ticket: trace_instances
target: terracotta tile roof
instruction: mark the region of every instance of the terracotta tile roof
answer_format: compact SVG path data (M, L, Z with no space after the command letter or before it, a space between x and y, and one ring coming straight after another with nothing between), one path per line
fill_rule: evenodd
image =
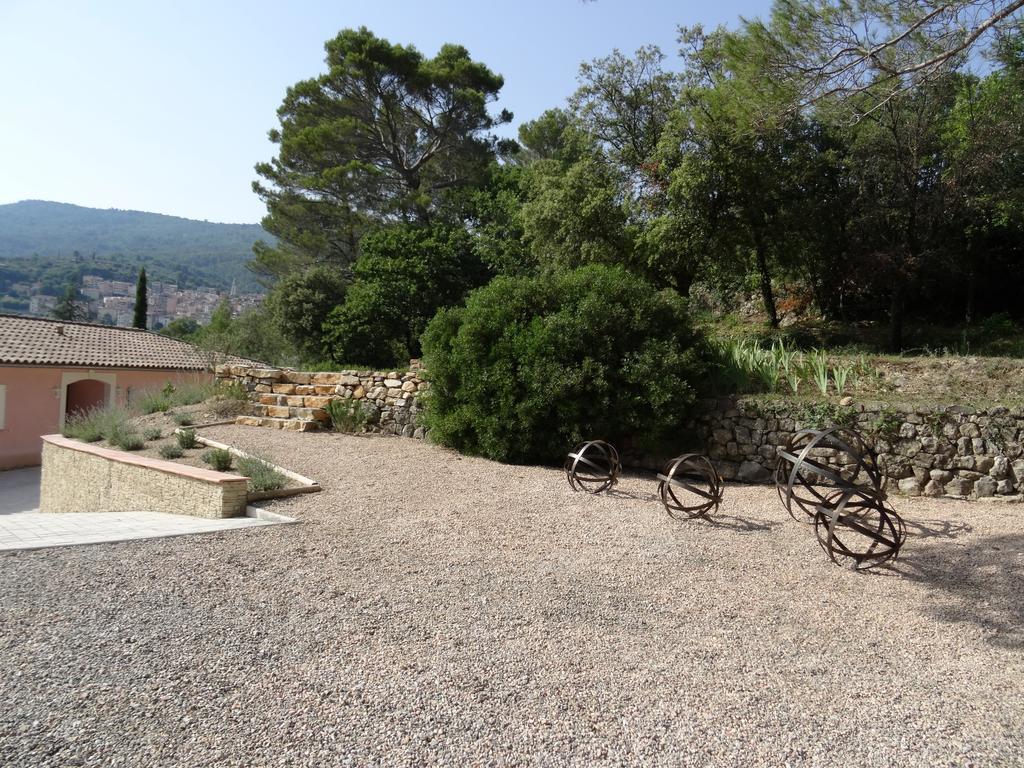
M191 344L143 330L41 318L0 314L0 364L37 365L59 365L89 367L172 369L179 370L204 370L210 368L211 362L222 363L263 365L232 356L218 356L217 361L211 361L211 354Z

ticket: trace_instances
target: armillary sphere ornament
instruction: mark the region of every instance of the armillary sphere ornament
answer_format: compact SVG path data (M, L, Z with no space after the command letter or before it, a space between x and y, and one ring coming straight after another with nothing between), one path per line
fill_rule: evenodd
M723 481L708 458L698 454L685 454L670 460L658 476L660 497L668 514L675 519L707 518L710 513L717 511L723 497Z
M564 468L570 485L574 491L583 491L595 494L608 490L617 483L621 466L618 451L610 444L601 440L592 440L582 444L569 453L565 461Z
M785 448L780 450L776 473L776 486L781 501L793 518L812 523L820 545L837 566L851 560L855 569L864 570L881 565L897 557L906 539L906 529L902 519L887 502L875 454L855 430L845 427L833 427L825 430L803 430L796 433ZM827 458L833 458L843 469L828 465Z
M812 523L821 504L825 502L829 489L818 487L812 484L825 482L834 487L864 486L871 489L884 502L885 495L882 489L882 477L874 453L855 430L845 427L833 427L825 430L804 429L794 434L785 448L778 451L778 461L776 469L776 486L780 500L794 519ZM826 456L837 457L845 468L841 470L827 464ZM797 515L802 511L806 518Z
M855 570L866 570L883 564L896 558L906 539L906 529L902 518L882 499L866 488L850 487L834 490L827 495L814 518L815 533L822 548L836 565L844 565L843 560L852 560Z

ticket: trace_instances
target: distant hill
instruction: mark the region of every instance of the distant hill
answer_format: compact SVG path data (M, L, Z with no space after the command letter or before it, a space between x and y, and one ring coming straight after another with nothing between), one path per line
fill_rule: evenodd
M0 295L13 283L43 281L46 293L58 293L76 271L80 274L98 274L107 278L134 281L140 266L144 265L151 280L175 282L184 289L206 286L227 290L235 279L238 289L243 292L260 290L255 278L244 266L252 257L252 244L261 239L271 242L275 239L256 224L222 224L138 211L88 208L64 203L29 200L0 206Z

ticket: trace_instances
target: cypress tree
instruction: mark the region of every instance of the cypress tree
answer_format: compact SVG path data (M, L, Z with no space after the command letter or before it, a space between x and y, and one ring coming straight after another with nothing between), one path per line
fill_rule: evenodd
M140 271L136 289L136 293L134 309L133 327L143 329L147 329L148 300L147 281L145 269L143 266Z

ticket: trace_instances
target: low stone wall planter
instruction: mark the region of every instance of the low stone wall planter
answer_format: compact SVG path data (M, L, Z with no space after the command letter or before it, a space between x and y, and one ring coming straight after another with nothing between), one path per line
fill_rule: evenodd
M43 436L42 470L40 490L40 512L100 512L151 511L211 518L233 517L246 514L247 478L133 454L68 439L60 435Z
M322 488L317 481L277 465L271 464L275 470L297 484L295 487L264 491L252 491L247 494L247 498L250 503L258 501L281 498L302 494L320 492ZM211 448L225 450L237 457L248 458L257 458L232 446L196 434L196 441L200 444ZM183 432L183 427L175 430L176 434Z

